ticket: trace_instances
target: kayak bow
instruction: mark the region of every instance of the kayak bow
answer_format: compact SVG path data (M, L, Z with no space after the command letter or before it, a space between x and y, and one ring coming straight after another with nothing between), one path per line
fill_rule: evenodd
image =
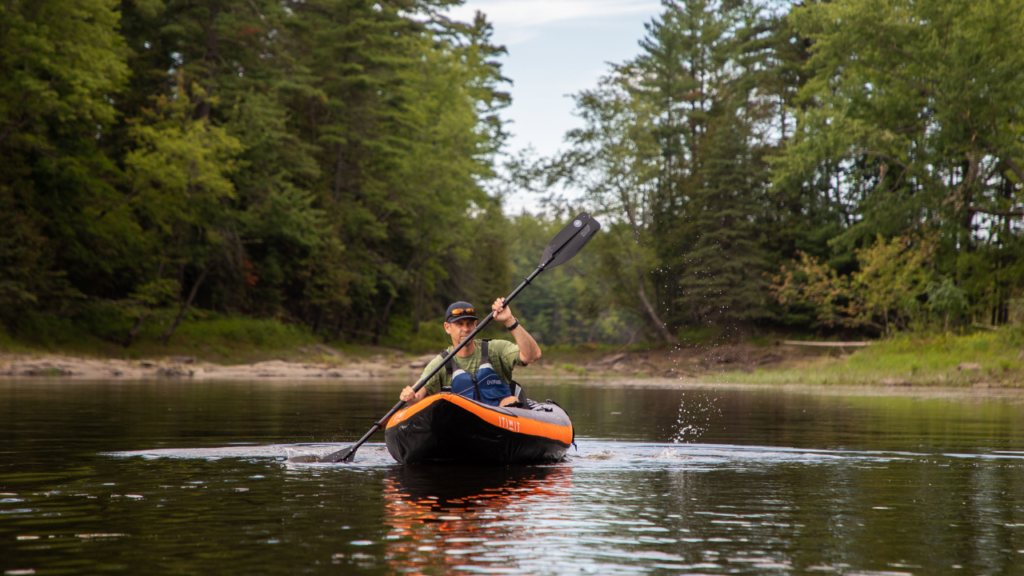
M451 393L440 392L394 414L387 424L385 438L388 451L400 464L447 464L508 465L558 461L563 458L575 436L570 419L563 409L550 401L527 408L494 407Z

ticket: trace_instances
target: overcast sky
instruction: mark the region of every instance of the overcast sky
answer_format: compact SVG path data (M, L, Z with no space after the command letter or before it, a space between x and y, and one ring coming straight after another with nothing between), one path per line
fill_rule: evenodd
M514 82L511 88L513 103L502 115L512 122L507 128L513 134L506 151L512 154L531 145L539 155L549 156L564 148L563 137L566 131L581 124L573 114L570 95L595 86L598 78L609 71L608 62L618 63L636 56L640 50L637 43L644 35L644 24L661 12L658 0L467 0L466 4L451 11L452 17L469 22L477 10L484 12L494 27L494 43L507 46L508 54L503 60L503 73ZM505 212L516 215L523 209L534 211L538 201L533 195L519 194L506 200Z

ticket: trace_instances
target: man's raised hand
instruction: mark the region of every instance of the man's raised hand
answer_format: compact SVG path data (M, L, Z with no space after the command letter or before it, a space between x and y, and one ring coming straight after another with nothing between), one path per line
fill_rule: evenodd
M503 324L507 327L511 325L514 321L514 319L510 307L504 306L504 298L498 298L492 305L492 310L494 313L493 319Z

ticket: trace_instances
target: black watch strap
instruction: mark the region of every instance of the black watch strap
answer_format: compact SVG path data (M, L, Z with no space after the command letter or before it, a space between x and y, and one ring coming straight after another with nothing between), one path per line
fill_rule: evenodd
M517 328L520 324L517 318L515 321L513 325L509 327L508 328L508 329L510 332Z

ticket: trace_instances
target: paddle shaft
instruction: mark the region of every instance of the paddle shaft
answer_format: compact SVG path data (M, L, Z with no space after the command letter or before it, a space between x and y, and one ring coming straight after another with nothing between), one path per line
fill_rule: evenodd
M351 455L374 434L383 427L394 414L405 406L406 402L400 400L387 414L374 424L372 428L355 444L348 449ZM491 311L478 325L479 326L454 348L450 357L453 357L475 337L493 318L495 312ZM544 265L536 268L503 302L506 307L538 274L544 270ZM421 379L413 388L414 393L418 392L427 382L443 368L445 363L441 362L431 372ZM555 255L548 260L553 260Z

